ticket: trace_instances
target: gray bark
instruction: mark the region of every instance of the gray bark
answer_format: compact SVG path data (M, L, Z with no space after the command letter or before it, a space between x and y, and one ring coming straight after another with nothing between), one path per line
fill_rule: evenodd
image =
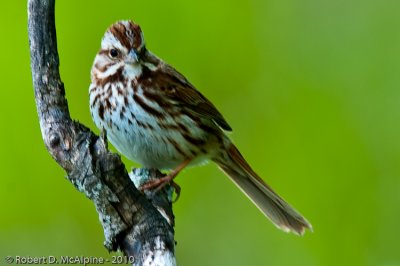
M171 202L172 188L168 187L157 194L147 190L145 194L138 191L129 176L119 156L108 151L106 137L98 137L83 125L71 119L65 94L64 86L60 78L54 12L55 0L28 0L28 26L31 57L31 66L36 103L42 135L45 145L51 155L66 172L68 180L81 192L85 194L94 203L104 230L105 240L104 245L110 251L115 251L119 249L129 258L134 258L132 265L175 265L174 248L174 219ZM159 178L162 174L156 170L136 169L131 173L131 177L137 186L155 178Z

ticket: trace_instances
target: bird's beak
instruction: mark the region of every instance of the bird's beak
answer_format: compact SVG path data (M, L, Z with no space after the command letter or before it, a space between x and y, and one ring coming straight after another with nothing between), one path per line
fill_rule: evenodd
M131 49L128 54L127 57L128 58L124 61L128 64L134 64L138 63L139 60L136 49Z

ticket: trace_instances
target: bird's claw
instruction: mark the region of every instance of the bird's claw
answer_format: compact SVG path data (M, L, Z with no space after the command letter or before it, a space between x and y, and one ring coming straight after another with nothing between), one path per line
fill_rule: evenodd
M158 192L168 184L169 184L173 187L177 197L171 202L174 203L179 199L181 189L179 185L173 181L174 176L172 176L168 175L161 178L152 180L144 184L139 188L142 192L146 190L151 190L154 192Z

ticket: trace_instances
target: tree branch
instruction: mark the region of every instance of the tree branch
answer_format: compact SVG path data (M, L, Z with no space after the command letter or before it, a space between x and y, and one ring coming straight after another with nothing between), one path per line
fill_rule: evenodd
M31 66L37 110L39 117L42 136L46 147L51 155L67 173L69 181L80 191L86 195L94 203L104 230L105 238L105 247L110 251L122 250L127 257L134 258L132 265L176 265L174 254L174 219L171 202L172 188L169 187L158 193L146 192L144 195L138 191L129 177L124 165L119 156L108 151L106 140L97 136L83 125L71 119L69 112L63 84L60 78L54 12L54 0L28 0L28 26L31 57ZM130 176L137 186L150 180L161 176L161 172L143 169L135 169Z

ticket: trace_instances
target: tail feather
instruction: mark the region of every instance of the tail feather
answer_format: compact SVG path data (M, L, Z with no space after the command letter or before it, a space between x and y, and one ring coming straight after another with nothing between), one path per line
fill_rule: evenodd
M305 218L286 202L267 185L251 168L234 145L230 144L228 151L228 157L223 161L219 158L216 162L219 166L221 170L225 172L230 178L249 198L276 226L286 232L293 232L299 235L303 235L306 228L312 231L312 226Z

